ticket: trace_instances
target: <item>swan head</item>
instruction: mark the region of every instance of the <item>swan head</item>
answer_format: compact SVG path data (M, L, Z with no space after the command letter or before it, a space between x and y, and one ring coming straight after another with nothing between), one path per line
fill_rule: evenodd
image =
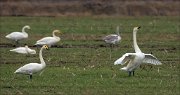
M57 33L61 34L63 33L59 30L54 30L53 33Z
M37 51L33 50L28 53L32 54L36 54L36 52Z
M56 37L55 33L61 34L63 33L59 30L54 30L52 34L54 38L55 37Z
M127 67L124 67L119 70L127 71Z
M47 50L49 50L49 47L47 45L43 45L42 49L43 48Z
M25 25L27 26L24 26L24 28L31 29L29 25Z
M28 45L26 44L23 45L26 47L28 47Z
M142 27L134 27L133 31L137 31L136 32Z

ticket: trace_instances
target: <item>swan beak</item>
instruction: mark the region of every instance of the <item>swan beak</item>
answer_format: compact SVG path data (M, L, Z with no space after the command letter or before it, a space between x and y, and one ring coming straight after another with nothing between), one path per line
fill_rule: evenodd
M49 50L49 47L47 47L46 50Z
M31 29L29 26L26 28Z
M60 31L57 32L60 34L62 34L62 32Z
M140 27L136 28L138 29L142 28Z
M56 33L61 35L62 33L62 32L58 30L57 32L56 30Z

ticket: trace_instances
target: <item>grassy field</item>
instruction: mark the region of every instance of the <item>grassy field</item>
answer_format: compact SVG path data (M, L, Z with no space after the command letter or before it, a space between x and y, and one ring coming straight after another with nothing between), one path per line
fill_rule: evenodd
M180 73L179 70L179 41L180 24L179 22L180 18L176 17L100 17L29 17L1 17L0 44L0 90L1 88L0 95L12 95L16 94L31 95L49 94L56 95L178 95L180 94L179 87L180 89L179 78ZM56 47L52 47L49 51L43 51L43 56L47 65L44 71L41 75L39 73L34 75L32 80L29 80L27 75L15 75L14 71L22 65L32 62L39 62L38 54L27 57L27 56L10 52L8 51L13 48L14 43L6 39L4 36L13 31L20 31L24 25L30 25L31 30L28 30L29 38L20 42L22 47L25 43L38 51L37 47L32 47L37 40L45 36L51 36L53 29L59 29L64 33L59 36L63 39L58 43ZM132 30L134 26L142 26L137 35L138 45L144 53L153 53L164 65L158 66L143 64L140 68L136 70L134 77L128 77L127 73L119 70L122 66L114 66L113 62L127 52L134 52L132 45ZM103 42L101 38L108 34L114 33L117 25L120 25L120 33L122 37L122 40L119 45L113 48L110 53L110 47Z

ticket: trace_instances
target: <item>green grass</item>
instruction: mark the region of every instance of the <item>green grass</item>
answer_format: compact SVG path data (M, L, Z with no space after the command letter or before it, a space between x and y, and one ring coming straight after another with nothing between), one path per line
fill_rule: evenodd
M106 17L99 18L101 17L1 17L0 44L1 46L0 51L1 55L0 60L0 81L0 95L12 95L16 94L31 95L49 94L56 95L56 94L63 95L136 95L180 95L179 88L180 88L179 81L179 48L179 34L180 30L179 25L180 25L178 17ZM38 54L27 57L24 55L9 52L9 50L15 47L1 47L7 44L14 44L10 41L4 38L4 36L13 31L20 31L23 25L30 25L32 30L28 30L29 38L20 42L22 46L25 42L29 45L33 45L36 41L42 37L51 35L52 30L59 29L64 33L61 35L62 41L58 45L65 45L72 46L72 48L50 48L50 51L43 50L43 56L47 65L44 71L41 75L35 74L32 81L28 79L28 76L24 75L17 75L13 73L16 69L25 64L32 62L39 62ZM141 68L137 69L134 77L128 77L128 73L119 70L122 66L114 66L113 62L127 52L134 52L132 45L132 28L135 26L142 26L137 35L138 45L144 53L153 53L164 65L158 66L143 64ZM104 42L100 41L103 36L115 32L115 27L120 24L122 40L118 47L112 48L111 59L110 56L110 47L98 47L105 44ZM39 50L33 47L33 49Z

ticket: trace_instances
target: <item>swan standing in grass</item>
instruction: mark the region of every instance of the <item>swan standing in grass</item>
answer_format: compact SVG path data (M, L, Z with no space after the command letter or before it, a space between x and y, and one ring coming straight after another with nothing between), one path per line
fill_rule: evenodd
M32 74L36 73L43 70L46 66L46 62L45 64L44 60L42 56L42 53L43 49L48 49L48 46L47 45L43 45L41 49L40 50L39 54L40 62L42 63L38 64L40 63L30 63L23 66L16 70L14 73L19 74L25 74L30 75L30 79L32 79Z
M44 45L48 45L50 47L60 41L60 37L56 36L55 33L62 33L58 30L54 30L52 33L53 37L45 37L37 41L35 45L41 45L39 46Z
M156 65L160 65L162 64L156 57L151 54L146 54L142 52L141 51L137 44L136 35L137 31L141 28L139 27L134 27L133 32L133 41L135 52L136 53L128 53L124 54L121 58L117 59L114 63L114 65L120 64L123 65L128 62L129 62L126 67L121 68L121 70L127 71L129 74L130 77L131 75L132 72L134 77L134 74L135 69L137 69L140 65L142 63L148 63Z
M10 50L10 51L23 54L36 54L36 51L32 49L30 49L26 44L25 47L20 47Z
M111 44L117 44L119 41L120 43L121 37L119 33L119 26L117 26L116 29L116 34L111 34L104 37L103 39L106 43Z
M28 33L25 32L25 29L30 29L30 26L27 25L22 28L22 32L13 32L5 36L7 37L5 38L16 41L16 44L18 44L18 41L24 39L28 38Z
M116 34L111 34L104 37L103 40L108 44L110 44L110 61L111 59L111 54L113 46L113 45L118 44L119 41L120 43L121 37L119 33L119 26L117 26L116 29Z

